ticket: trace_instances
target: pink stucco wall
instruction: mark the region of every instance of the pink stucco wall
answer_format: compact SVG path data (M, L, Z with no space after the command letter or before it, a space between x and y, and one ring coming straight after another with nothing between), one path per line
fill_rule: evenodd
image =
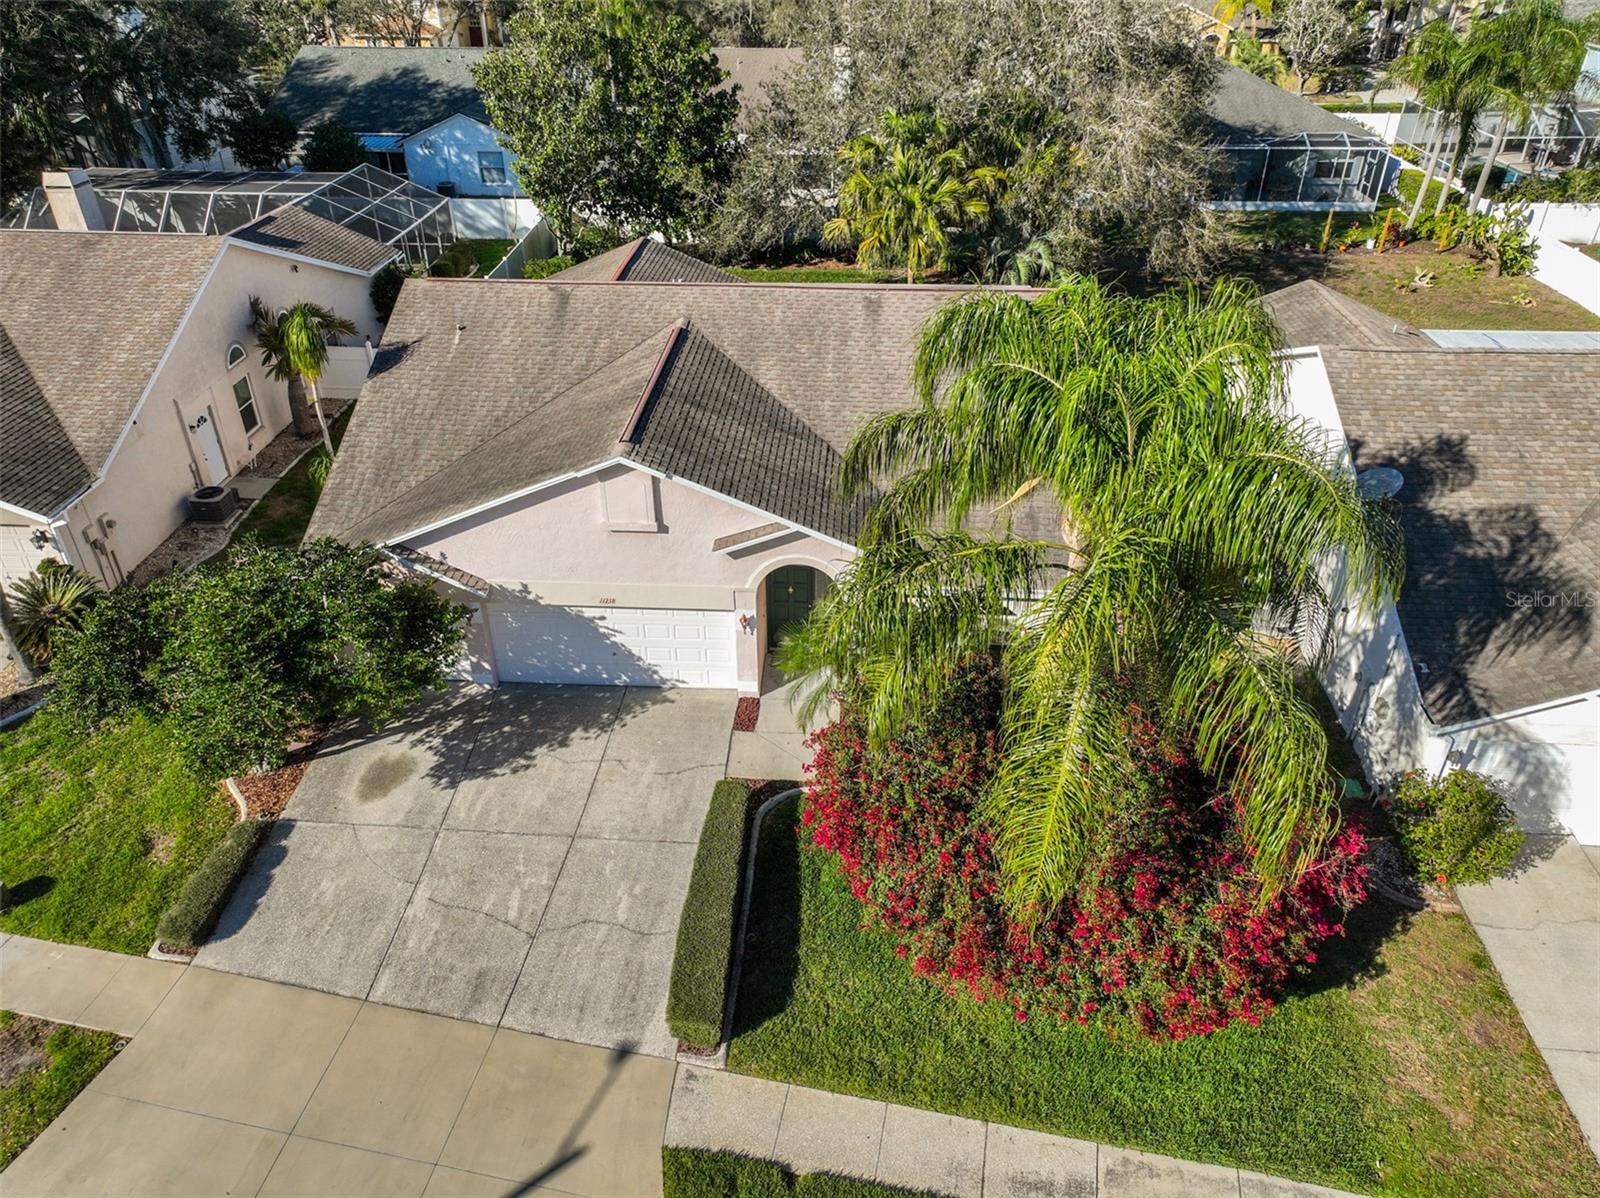
M759 584L772 569L802 563L833 577L852 552L821 539L797 533L737 555L713 551L713 540L769 523L771 519L671 479L658 479L626 465L616 465L418 536L407 537L405 543L488 580L500 596L529 595L549 604L574 607L615 606L726 610L751 617L751 632L738 638L739 689L753 691L758 687L765 632ZM469 629L469 649L477 663L491 655L481 625ZM656 520L641 520L635 501L647 487ZM659 531L619 531L614 525L636 528L647 523Z

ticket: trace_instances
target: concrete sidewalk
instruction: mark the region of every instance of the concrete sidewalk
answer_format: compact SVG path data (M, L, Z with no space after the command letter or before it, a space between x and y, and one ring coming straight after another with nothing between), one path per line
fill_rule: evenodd
M1593 1149L1600 1155L1600 986L1600 848L1580 846L1571 836L1530 836L1517 873L1482 886L1459 887L1460 902L1485 945L1557 1085Z
M139 1031L182 974L184 966L72 945L65 945L18 935L0 937L0 1007L56 1022L76 1024L131 1036Z
M666 1130L667 1145L729 1151L778 1162L795 1171L841 1174L955 1198L1354 1198L1345 1192L1231 1168L1177 1159L682 1064L675 1079Z
M59 1020L74 1006L86 1016L105 1003L129 964L128 988L140 989L149 967L164 971L165 992L142 1017L131 998L112 1024L138 1033L54 1123L6 1171L0 1187L7 1198L105 1195L120 1198L197 1198L202 1195L333 1195L378 1198L523 1195L654 1196L661 1194L660 1146L675 1065L659 1058L574 1044L218 972L75 950L46 946L13 937L3 945L6 1005ZM96 991L97 970L113 969Z

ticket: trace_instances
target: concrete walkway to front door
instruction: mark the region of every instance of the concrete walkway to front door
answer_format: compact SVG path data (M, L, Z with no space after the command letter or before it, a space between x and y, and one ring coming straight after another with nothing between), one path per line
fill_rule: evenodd
M5 1005L47 1018L84 1021L136 1034L53 1124L7 1168L0 1186L6 1198L199 1198L206 1195L338 1195L342 1198L496 1198L510 1195L657 1196L661 1194L660 1152L675 1065L660 1058L575 1044L232 975L11 937L0 947ZM94 1012L115 993L118 1014L97 1019Z
M1515 874L1482 886L1460 887L1457 895L1491 957L1553 1077L1593 1149L1600 1155L1600 847L1583 846L1570 836L1531 836Z

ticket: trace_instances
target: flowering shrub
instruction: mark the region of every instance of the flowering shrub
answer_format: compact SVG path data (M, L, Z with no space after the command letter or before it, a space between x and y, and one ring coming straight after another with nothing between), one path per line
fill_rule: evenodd
M1525 840L1496 782L1472 771L1455 769L1436 782L1419 773L1408 773L1396 788L1390 810L1400 848L1421 877L1444 883L1482 883L1506 871Z
M880 750L872 750L849 717L820 730L801 821L816 849L833 853L872 924L891 932L911 969L953 993L1010 1004L1018 1020L1040 1017L1135 1029L1151 1037L1176 1040L1218 1029L1236 1020L1257 1024L1294 973L1315 962L1318 943L1343 931L1344 912L1365 897L1364 837L1352 826L1337 832L1305 875L1263 905L1231 800L1214 794L1181 748L1164 742L1138 708L1129 708L1128 730L1154 782L1148 794L1117 803L1074 896L1031 929L1007 916L990 834L974 816L973 805L998 762L998 681L990 666L973 666L941 712Z

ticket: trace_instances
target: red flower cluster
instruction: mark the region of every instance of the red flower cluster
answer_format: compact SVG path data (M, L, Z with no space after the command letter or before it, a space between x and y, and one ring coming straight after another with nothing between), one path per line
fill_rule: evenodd
M1020 1021L1034 1015L1111 1027L1130 1025L1150 1037L1176 1040L1222 1028L1237 1019L1257 1024L1294 973L1316 961L1315 946L1342 931L1345 912L1365 897L1364 838L1348 825L1333 838L1302 877L1263 905L1233 801L1215 794L1182 749L1165 743L1143 712L1130 707L1128 732L1152 782L1148 794L1117 803L1075 895L1031 929L1007 916L990 833L974 818L973 805L999 761L996 727L1000 683L991 667L972 666L939 716L874 751L849 716L814 735L816 753L802 817L815 848L833 853L872 923L891 932L915 973L977 1000L1009 1003Z

